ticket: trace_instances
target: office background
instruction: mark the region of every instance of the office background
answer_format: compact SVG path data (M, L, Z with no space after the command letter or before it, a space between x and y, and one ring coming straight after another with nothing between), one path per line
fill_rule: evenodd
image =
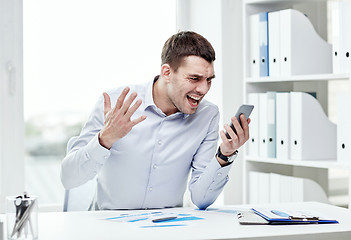
M60 162L65 153L65 145L69 137L77 134L99 95L107 89L122 85L146 81L158 74L160 62L160 51L165 40L178 30L194 30L205 36L213 45L217 54L215 65L216 79L207 98L221 108L221 125L227 122L244 99L243 82L245 77L243 63L244 56L243 41L243 1L235 0L181 0L117 1L107 0L99 1L67 0L63 1L45 0L0 0L0 12L6 24L0 24L0 31L8 33L0 41L1 59L0 78L1 86L0 109L0 196L2 202L5 196L19 193L25 189L38 196L42 210L58 210L62 209L64 191L59 179ZM242 204L243 187L242 180L243 172L243 155L241 154L230 173L230 181L216 204ZM330 120L337 122L336 105L336 94L348 89L348 81L343 80L328 82L328 114ZM333 181L333 174L342 177L335 180L339 186L345 186L341 190L341 199L331 200L340 205L345 205L344 195L348 180L343 171L331 169L329 181ZM329 7L321 0L320 11ZM331 38L326 31L320 34L327 40ZM189 204L188 194L184 202ZM326 23L330 25L330 19L326 18ZM0 212L5 210L1 204Z

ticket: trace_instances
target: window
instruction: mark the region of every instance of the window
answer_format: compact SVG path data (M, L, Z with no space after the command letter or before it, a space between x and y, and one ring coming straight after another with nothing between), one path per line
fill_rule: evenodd
M23 2L24 86L25 148L25 174L27 191L38 196L40 204L62 204L64 190L60 181L60 164L66 152L66 143L70 137L78 134L99 96L105 91L118 86L143 82L150 80L159 73L161 50L164 43L176 30L176 0L134 0L130 1L114 0L32 0Z

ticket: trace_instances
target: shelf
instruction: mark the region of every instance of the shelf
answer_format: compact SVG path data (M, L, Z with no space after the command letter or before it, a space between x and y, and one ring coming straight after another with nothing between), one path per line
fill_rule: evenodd
M307 1L305 0L283 0L285 1L279 0L247 0L243 3L247 5L256 4L289 4L293 4L304 3ZM316 2L323 2L327 0L325 0L313 0Z
M310 75L298 75L294 76L278 77L270 77L252 78L248 78L246 79L246 83L262 83L281 82L287 82L308 81L319 81L340 80L349 80L351 75L347 74L312 74Z
M306 19L301 17L294 20L295 26L299 31L290 29L289 33L293 32L295 38L294 43L299 42L304 37L314 43L304 42L304 44L315 51L305 58L300 58L299 65L306 67L305 64L319 64L315 56L326 49L332 51L332 46L321 43L320 39L326 39L330 30L326 27L330 24L335 25L340 23L331 22L328 15L329 1L325 0L315 0L311 1L299 0L244 0L242 9L244 34L243 35L244 50L243 59L243 68L244 76L243 83L244 101L254 102L260 107L260 102L250 99L256 94L271 92L315 92L318 97L318 102L323 108L324 112L328 112L329 103L328 98L330 93L329 89L330 81L335 81L337 86L339 80L343 84L351 82L351 73L335 74L330 68L330 64L313 70L309 68L303 71L294 71L288 76L289 71L284 69L280 66L279 70L274 75L285 74L285 76L273 76L259 77L259 70L251 65L251 58L260 60L258 46L251 43L250 38L260 38L257 34L257 26L256 15L263 12L271 12L292 9L299 11L307 15L310 22L307 25ZM305 178L315 181L329 196L329 176L330 170L347 170L348 206L351 207L351 159L347 162L342 162L336 158L335 153L328 157L334 159L316 160L311 159L317 155L309 156L310 160L292 160L286 155L285 159L270 158L257 156L259 152L254 145L256 156L244 156L243 175L243 200L246 204L252 201L261 201L260 196L252 195L253 190L271 188L277 182L268 182L261 178L264 174L251 174L252 172L277 174L299 178ZM298 47L293 48L291 44L283 49L290 47L296 56L305 56ZM273 34L270 39L272 44L279 37L279 45L281 35L277 36ZM282 181L279 185L289 188L289 183ZM313 192L318 186L310 186L308 192ZM256 139L259 135L257 124L254 133ZM269 64L269 52L268 48L266 57ZM286 192L278 190L281 197ZM349 36L344 31L341 37ZM309 30L311 23L315 31ZM277 25L272 24L271 29L275 29ZM346 73L344 65L339 66ZM267 29L267 45L269 44L268 33ZM321 200L322 198L315 196L316 200ZM325 57L319 59L328 59L329 55ZM281 22L279 13L279 27ZM279 48L279 53L281 58L281 49ZM338 24L335 29L340 29ZM334 97L334 92L329 96ZM334 110L332 105L329 110ZM318 158L326 157L325 154ZM274 54L270 54L274 60ZM316 136L315 133L308 136ZM273 67L271 72L275 73ZM266 102L262 101L264 107ZM266 156L265 152L260 154ZM334 72L339 72L336 68ZM320 152L319 147L316 151ZM302 23L306 24L301 27ZM314 32L318 33L318 37Z
M283 160L279 160L275 158L263 158L246 156L246 161L252 162L263 163L272 164L276 164L287 165L304 167L321 168L327 169L332 168L343 168L347 169L347 168L351 170L351 165L346 163L341 163L331 159L329 160L293 160L289 159Z

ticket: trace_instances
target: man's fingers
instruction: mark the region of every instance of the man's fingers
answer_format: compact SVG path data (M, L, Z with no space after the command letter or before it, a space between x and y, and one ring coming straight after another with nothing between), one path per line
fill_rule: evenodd
M125 101L120 109L121 112L124 116L130 107L132 103L135 99L137 97L137 93L136 92L132 92L134 93L131 93L129 97Z
M236 134L239 140L240 139L244 136L244 133L242 127L239 122L236 118L237 117L233 117L232 120L232 122L236 130ZM243 114L239 117L241 117L241 120L243 123L242 118L241 116L243 115ZM244 118L246 117L244 116L243 116Z
M103 93L104 99L104 114L105 118L107 114L111 109L111 103L109 95L105 92Z
M142 101L143 100L138 99L140 100L137 100L133 106L128 109L125 115L126 118L128 119L132 118L131 117L139 107L141 105Z
M124 89L118 98L114 109L114 112L116 112L120 109L122 108L125 98L129 91L130 90L129 87L128 87L124 88Z
M224 155L226 153L230 154L235 151L238 147L238 139L235 133L232 139L228 139L226 136L225 132L222 129L220 132L220 138L221 136L223 147L221 144L221 150Z
M229 144L229 140L226 135L224 131L222 129L220 132L220 136L222 140L223 143L225 144Z
M237 138L237 137L232 128L227 124L226 125L225 123L224 128L227 132L231 139L232 140L236 138Z
M244 116L240 116L242 124L242 127L244 135L245 141L249 138L249 127L248 125L250 121L250 119L246 120L245 116L243 115Z
M137 124L145 120L146 119L146 115L143 115L131 121L132 125L133 128L136 124Z
M227 139L225 132L222 129L220 132L220 136L222 140L221 149L222 153L225 154L231 154L245 143L249 137L249 124L252 120L250 118L246 119L247 118L243 115L244 116L240 116L240 121L241 119L242 126L240 125L238 120L234 117L231 119L235 129L237 133L235 134L231 127L227 124L224 125L224 128L227 132L231 138L232 139Z

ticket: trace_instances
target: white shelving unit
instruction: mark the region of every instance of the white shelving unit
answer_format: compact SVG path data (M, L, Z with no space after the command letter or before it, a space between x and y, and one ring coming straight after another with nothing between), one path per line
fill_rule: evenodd
M328 82L335 80L343 80L348 81L350 77L349 74L323 74L303 75L283 77L269 77L251 78L249 67L249 20L250 15L262 12L266 12L286 9L291 8L296 9L308 14L311 18L310 19L316 30L322 38L327 39L327 1L269 0L244 0L243 5L243 36L244 54L243 58L244 66L244 101L247 102L247 94L252 93L263 93L269 91L304 91L302 92L312 91L317 93L317 98L325 112L328 113ZM350 164L340 163L336 159L324 160L298 160L254 157L244 156L243 197L243 202L248 204L249 195L250 191L249 186L249 173L253 171L269 173L274 173L305 178L313 180L319 184L328 196L328 171L331 169L347 169L350 177L351 169ZM351 189L351 178L349 177L348 191L350 197ZM348 206L351 207L351 199L349 196Z
M246 78L246 83L267 83L271 82L275 83L280 82L289 82L310 81L322 81L343 80L348 80L350 76L347 74L312 74L310 75L302 75L292 76L274 77L262 77L258 79L249 77L250 78Z

